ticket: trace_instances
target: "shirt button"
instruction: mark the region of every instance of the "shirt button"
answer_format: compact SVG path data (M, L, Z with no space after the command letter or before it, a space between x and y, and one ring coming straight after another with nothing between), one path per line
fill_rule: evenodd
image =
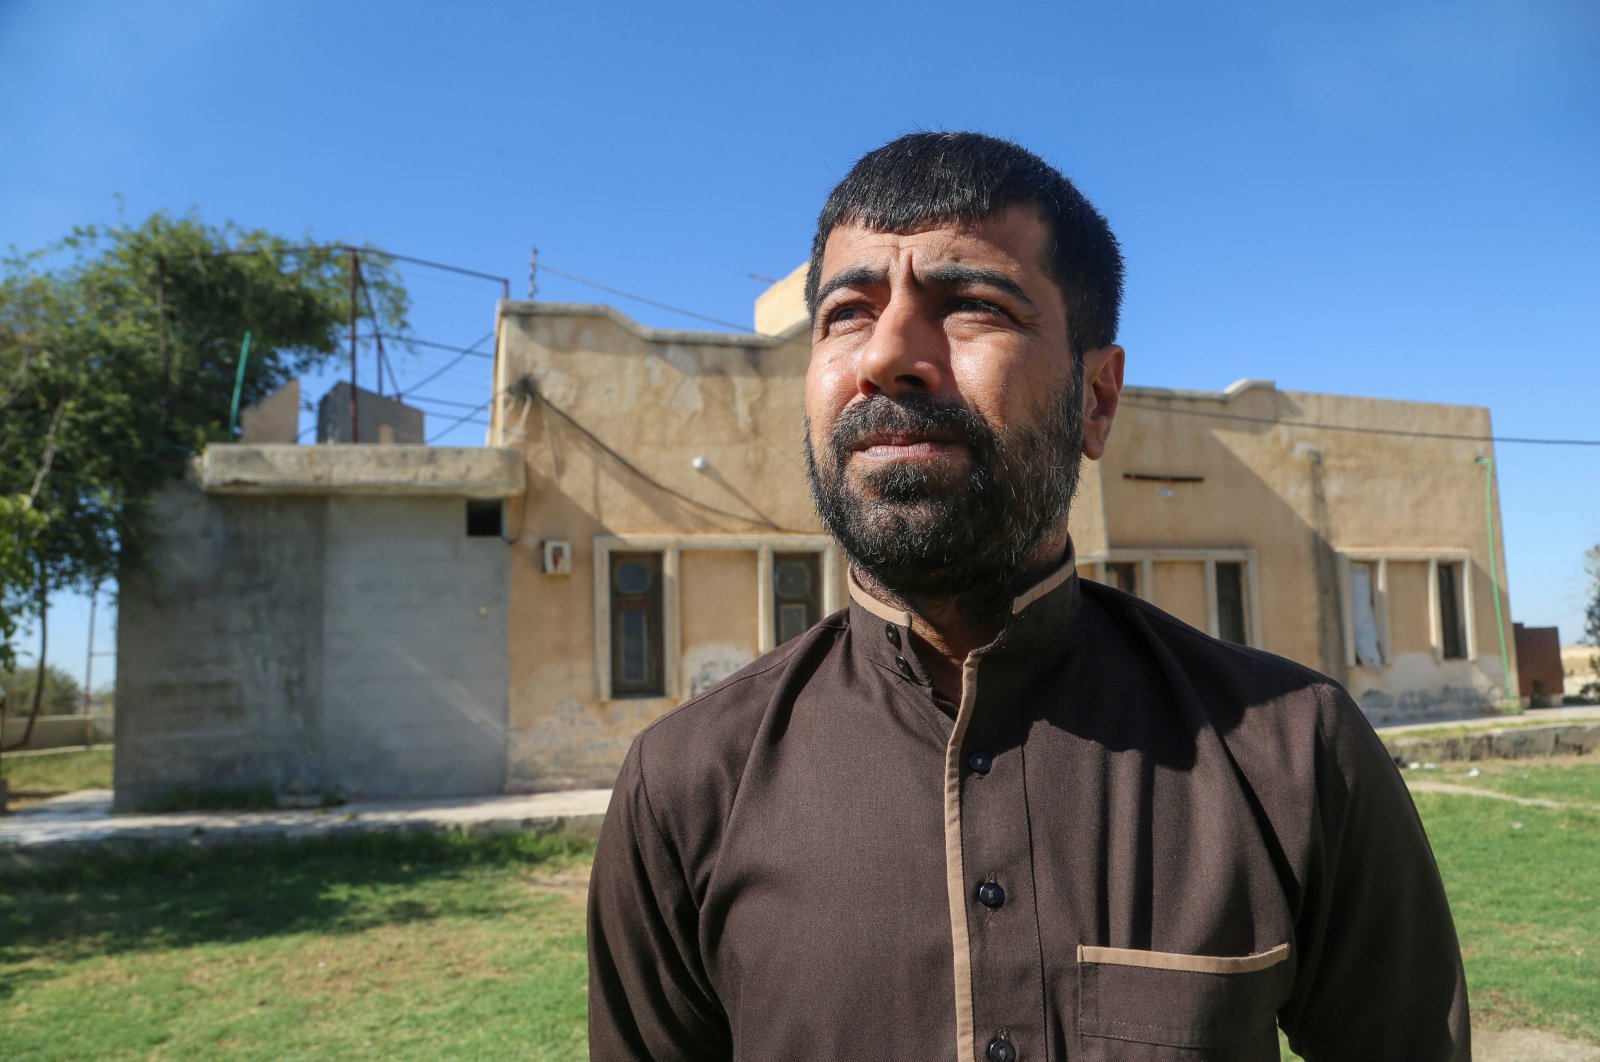
M886 623L885 628L885 635L890 644L897 648L901 645L901 638L897 627L892 623Z
M975 774L984 775L988 773L992 765L992 759L987 752L980 750L975 750L968 757L968 766Z
M989 1062L1016 1062L1017 1056L1016 1049L1008 1039L999 1035L990 1041L986 1052Z
M902 655L896 655L895 660L896 667L904 677L914 682L917 681L916 675L907 660Z
M979 886L977 896L980 902L987 907L994 909L1001 907L1005 901L1005 891L997 882L989 881Z

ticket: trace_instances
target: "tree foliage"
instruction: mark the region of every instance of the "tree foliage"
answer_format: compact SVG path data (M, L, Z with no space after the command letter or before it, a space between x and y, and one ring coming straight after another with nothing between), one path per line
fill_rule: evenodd
M1592 646L1600 647L1600 543L1586 553L1586 570L1590 580L1589 597L1585 612L1585 642ZM1579 696L1589 700L1600 700L1600 653L1590 658L1595 680L1584 685L1580 690Z
M1586 556L1586 568L1590 581L1590 599L1586 606L1585 621L1585 640L1589 645L1600 646L1600 543L1589 550Z
M341 245L292 244L270 233L157 213L139 225L77 229L54 247L8 260L0 287L0 522L0 635L10 644L19 612L37 613L45 591L68 588L86 591L115 578L119 565L139 560L149 529L142 518L157 487L176 477L207 443L230 439L230 411L244 332L253 333L241 390L241 406L259 400L344 349L351 312L351 254ZM359 318L388 332L405 331L406 295L379 252L366 251L358 267L366 289L356 301Z
M48 664L45 670L45 683L41 711L42 715L67 715L81 713L83 706L83 689L74 677L64 669ZM31 700L38 675L37 669L31 666L12 670L0 670L0 687L9 705L26 704Z

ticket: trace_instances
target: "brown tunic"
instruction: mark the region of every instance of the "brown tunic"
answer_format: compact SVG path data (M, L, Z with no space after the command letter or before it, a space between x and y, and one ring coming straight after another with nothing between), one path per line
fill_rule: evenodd
M1015 602L1006 632L965 661L960 705L937 701L910 640L909 617L852 587L853 604L652 725L636 739L622 768L600 840L590 895L590 1041L594 1059L793 1060L1277 1060L1275 1022L1306 1059L1426 1062L1469 1058L1466 994L1456 937L1434 861L1404 785L1371 728L1340 686L1289 661L1212 639L1132 596L1078 579L1070 563Z

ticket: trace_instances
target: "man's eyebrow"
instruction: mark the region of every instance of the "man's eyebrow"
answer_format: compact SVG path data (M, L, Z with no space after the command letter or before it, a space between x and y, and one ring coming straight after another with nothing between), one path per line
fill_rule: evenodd
M1020 302L1031 312L1038 313L1037 307L1013 278L999 271L978 267L959 265L949 265L935 268L920 278L925 286L955 288L988 286L1005 292Z
M869 287L883 283L887 276L885 271L865 266L858 266L838 273L823 284L819 289L815 298L815 304L819 306L836 290L846 287Z

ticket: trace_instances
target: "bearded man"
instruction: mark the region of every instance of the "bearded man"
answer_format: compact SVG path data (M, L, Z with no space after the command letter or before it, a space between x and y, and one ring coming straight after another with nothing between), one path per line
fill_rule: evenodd
M1307 1060L1440 1060L1469 1058L1466 997L1457 942L1435 865L1403 784L1363 716L1338 684L1286 660L1212 639L1126 593L1078 579L1066 522L1081 459L1104 453L1122 386L1124 352L1115 342L1122 283L1121 251L1104 219L1065 177L1019 146L972 133L908 135L862 158L830 196L819 219L807 287L814 347L805 391L807 468L819 516L851 562L851 605L654 724L637 738L620 773L597 853L590 895L590 1042L594 1059L640 1059L1277 1060L1277 1026Z

